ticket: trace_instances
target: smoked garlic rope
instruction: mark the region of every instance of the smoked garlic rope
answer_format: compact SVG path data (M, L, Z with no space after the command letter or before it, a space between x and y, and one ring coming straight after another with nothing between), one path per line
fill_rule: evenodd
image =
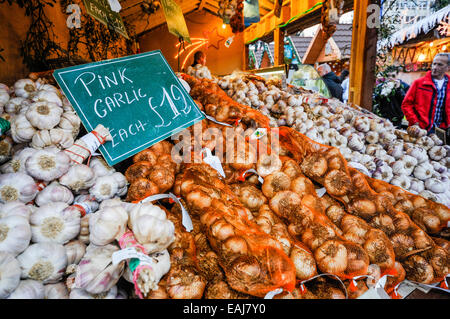
M228 186L223 183L215 170L204 164L192 164L187 167L183 174L181 185L181 194L191 213L199 214L201 222L212 247L219 257L219 263L224 270L228 284L235 290L258 297L264 297L268 292L280 287L289 291L295 287L295 268L292 262L282 249L279 243L265 233L259 230L258 226L247 217L250 213L239 201L231 191Z

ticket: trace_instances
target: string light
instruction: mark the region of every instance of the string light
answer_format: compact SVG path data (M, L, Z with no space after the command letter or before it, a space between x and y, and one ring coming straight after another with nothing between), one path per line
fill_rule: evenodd
M226 28L226 24L222 24L222 28L225 29Z
M426 57L425 54L421 53L418 58L418 62L423 62L424 61Z

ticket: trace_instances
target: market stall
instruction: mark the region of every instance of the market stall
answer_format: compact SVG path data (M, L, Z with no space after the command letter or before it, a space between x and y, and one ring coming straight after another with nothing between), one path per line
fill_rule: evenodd
M427 136L418 126L398 131L392 123L355 104L346 104L268 76L267 71L244 72L246 53L233 54L245 47L249 34L260 29L259 23L243 30L242 1L176 1L169 4L185 16L188 36L161 29L169 19L155 2L129 1L99 1L110 8L119 2L125 24L135 19L135 33L127 43L123 33L116 40L133 53L110 51L86 64L74 59L45 61L65 63L55 67L7 75L0 72L0 130L0 299L328 299L401 299L416 289L441 292L448 299L450 196L450 150L434 135ZM267 1L260 8L263 23L280 40L280 20L287 30L311 13L318 14L323 3L312 1L281 3L279 18L275 2ZM205 49L212 63L192 65L192 52ZM285 74L285 66L277 65L271 72ZM137 18L143 11L151 22ZM279 61L280 49L275 50L275 61ZM1 12L12 4L2 3ZM204 33L205 38L197 38L194 33ZM358 89L354 76L353 92ZM108 32L125 32L119 28Z

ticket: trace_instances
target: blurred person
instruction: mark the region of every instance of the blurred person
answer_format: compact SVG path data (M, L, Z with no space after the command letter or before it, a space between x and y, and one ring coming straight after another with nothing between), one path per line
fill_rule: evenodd
M327 87L330 92L331 96L343 101L343 89L341 85L341 82L337 75L332 71L330 66L327 64L322 64L318 66L317 70L319 74L322 78Z
M206 66L206 54L202 51L196 51L194 55L194 60L192 65L190 66L194 67L198 64L203 65L201 66Z
M447 130L450 125L450 93L449 76L445 73L450 71L450 53L438 53L434 58L432 63L431 70L427 72L425 76L414 81L408 91L404 99L401 107L409 126L415 125L419 125L422 129L426 129L430 135L435 132L435 126Z
M341 81L341 85L343 89L343 92L342 99L344 103L347 103L349 96L349 70L345 69L341 72L341 73L339 77Z

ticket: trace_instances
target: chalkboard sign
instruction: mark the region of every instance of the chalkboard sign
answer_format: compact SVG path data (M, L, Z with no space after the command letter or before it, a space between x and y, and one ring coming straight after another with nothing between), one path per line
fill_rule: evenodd
M200 110L183 86L159 50L135 55L60 69L54 71L53 75L80 118L87 131L92 131L99 123L110 129L113 140L101 146L100 150L105 159L111 166L192 125L204 118Z

